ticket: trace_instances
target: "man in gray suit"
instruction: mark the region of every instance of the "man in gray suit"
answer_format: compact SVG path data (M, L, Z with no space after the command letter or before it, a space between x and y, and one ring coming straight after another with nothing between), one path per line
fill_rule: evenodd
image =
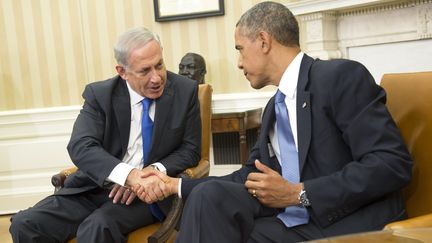
M145 171L157 170L169 176L174 176L189 167L196 165L200 158L201 133L197 82L167 71L165 67L160 40L156 34L144 28L134 28L121 35L114 48L115 57L118 64L116 68L118 75L107 80L88 84L83 92L84 104L76 120L68 147L69 154L78 171L67 178L64 187L56 193L44 199L31 208L20 212L13 217L10 229L14 242L64 242L76 236L79 242L126 242L128 233L138 228L163 219L171 203L170 197L164 200L163 190L164 184L158 177L140 178ZM151 185L155 189L147 192L154 197L161 199L157 204L150 205L139 200L135 200L135 194L128 189L137 183L146 188Z

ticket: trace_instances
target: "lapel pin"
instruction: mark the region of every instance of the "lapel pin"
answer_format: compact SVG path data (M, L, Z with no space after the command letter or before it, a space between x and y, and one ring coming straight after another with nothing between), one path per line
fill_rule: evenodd
M308 105L307 104L305 101L302 106L302 108L304 108Z

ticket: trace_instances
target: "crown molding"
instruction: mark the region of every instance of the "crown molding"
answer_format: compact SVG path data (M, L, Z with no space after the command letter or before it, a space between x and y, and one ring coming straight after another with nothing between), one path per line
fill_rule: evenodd
M396 0L304 0L285 4L286 8L289 8L294 15L300 15L307 14L324 11L334 10L338 10L363 7L380 4L398 1Z

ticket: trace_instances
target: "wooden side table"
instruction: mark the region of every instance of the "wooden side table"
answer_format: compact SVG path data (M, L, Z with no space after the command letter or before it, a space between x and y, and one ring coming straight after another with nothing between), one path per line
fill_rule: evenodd
M239 134L240 154L240 163L245 164L248 158L248 150L247 143L246 130L255 128L259 130L261 123L261 118L262 108L254 108L252 109L237 109L229 111L219 112L214 112L212 115L212 132L215 133L236 132Z

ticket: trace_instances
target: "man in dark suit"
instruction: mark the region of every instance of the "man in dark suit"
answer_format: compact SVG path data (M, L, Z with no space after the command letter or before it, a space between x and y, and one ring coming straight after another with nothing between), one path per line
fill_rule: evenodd
M235 32L235 44L239 54L238 66L254 88L259 89L268 85L278 86L277 94L269 100L263 114L260 136L244 167L224 177L182 181L159 174L167 183L171 193L178 193L177 187L181 182L181 197L186 200L177 242L295 242L337 235L383 229L384 224L407 217L399 190L409 182L413 163L396 126L385 106L385 92L375 82L366 68L357 62L346 60L315 60L301 52L299 45L299 31L296 19L283 4L264 2L256 5L243 15L237 24ZM136 191L141 199L143 194L138 186ZM290 116L283 119L283 111Z
M67 178L64 187L58 192L44 199L31 208L20 212L13 217L10 229L14 242L64 242L76 236L79 242L126 242L128 233L138 228L163 219L171 203L169 198L151 206L139 200L134 200L135 196L128 188L138 183L144 187L152 185L153 190L147 192L155 198L163 199L163 184L158 177L140 178L141 174L146 171L157 170L169 176L174 176L189 167L196 165L200 158L201 133L197 82L167 71L164 64L161 44L157 35L144 28L134 28L122 34L114 48L115 56L118 64L116 68L118 75L110 79L89 84L83 92L84 104L76 120L68 147L69 155L79 170Z

